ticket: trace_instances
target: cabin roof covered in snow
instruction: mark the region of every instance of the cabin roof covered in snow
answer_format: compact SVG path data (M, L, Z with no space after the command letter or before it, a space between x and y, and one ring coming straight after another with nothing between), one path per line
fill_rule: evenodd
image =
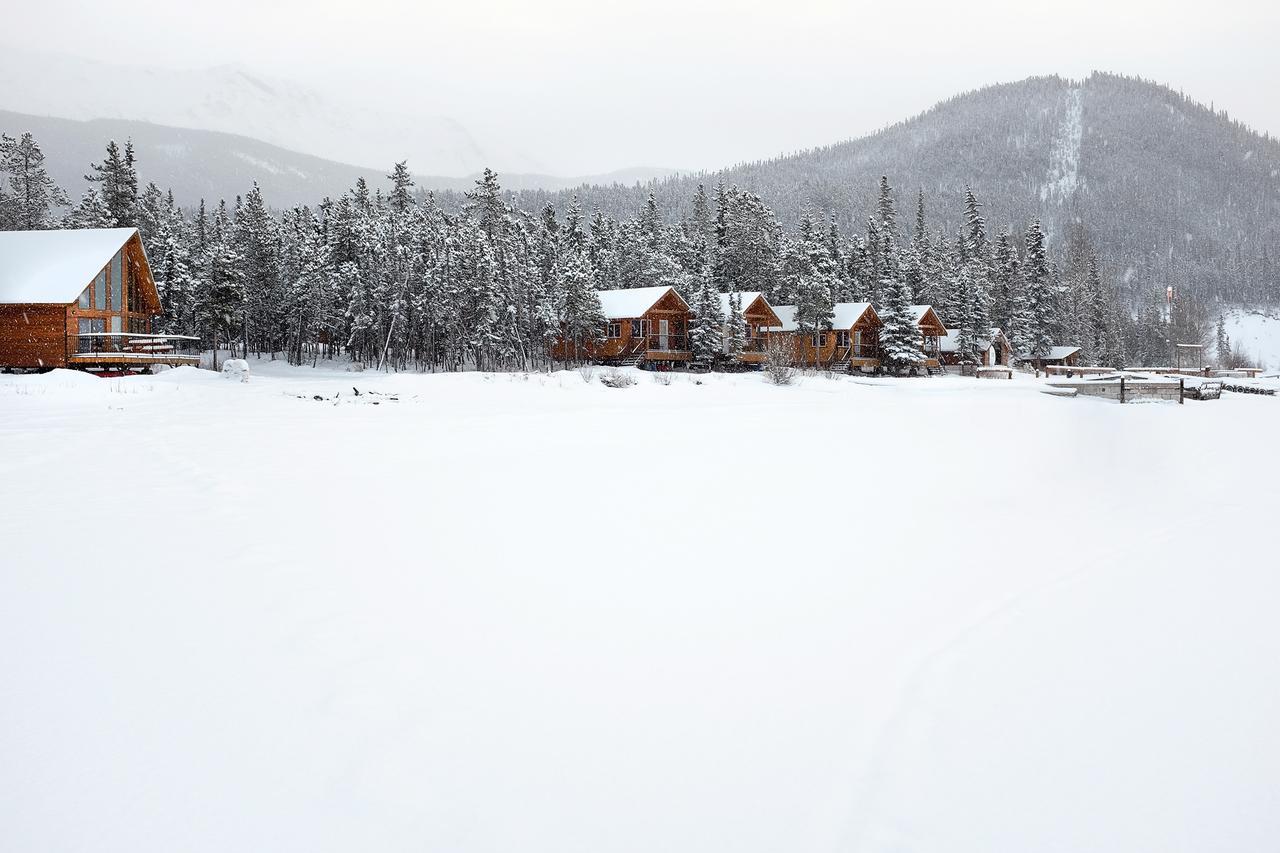
M789 332L798 331L798 324L795 319L796 311L796 305L775 305L773 308L780 321L780 325L776 327L771 327L774 331Z
M1047 356L1048 359L1061 359L1066 358L1074 354L1079 352L1081 348L1077 346L1052 346Z
M910 309L914 318L916 323L919 324L932 309L932 305L911 305Z
M940 350L949 353L958 351L959 330L948 330L946 335L939 338ZM996 339L1002 337L1002 333L1000 329L992 329L989 334L981 337L976 341L981 349L989 348L994 343Z
M77 299L82 291L137 231L133 228L113 228L0 232L0 304L69 304Z
M652 287L597 291L604 317L611 320L640 318L669 292L675 292L671 286L656 286Z
M836 303L834 308L832 325L833 329L849 329L872 307L870 302L859 302L857 303Z
M836 330L849 330L867 310L872 307L870 303L862 302L860 303L838 303L834 306L832 328ZM796 306L792 305L781 306L772 306L775 313L781 321L781 326L771 328L776 331L793 332L800 330L795 318Z
M737 292L740 299L740 310L744 311L754 303L763 293L758 292ZM720 293L719 297L722 316L727 320L729 315L729 303L731 294L727 293Z

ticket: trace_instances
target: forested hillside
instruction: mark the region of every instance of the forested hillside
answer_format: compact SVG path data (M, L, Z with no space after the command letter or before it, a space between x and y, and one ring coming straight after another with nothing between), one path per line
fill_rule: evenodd
M712 174L674 178L637 187L584 187L577 191L584 207L619 217L635 215L651 190L672 217L683 216L696 184L724 182L759 195L786 224L796 224L807 207L823 217L832 212L844 233L864 231L866 211L875 204L878 178L886 174L907 200L923 189L939 227L954 235L960 227L966 185L983 199L992 226L1019 226L1039 216L1054 247L1064 247L1071 224L1080 222L1131 302L1168 285L1196 299L1242 301L1280 299L1275 263L1280 253L1280 144L1163 85L1098 72L1082 82L1044 76L963 94L871 136L776 159L743 164ZM548 201L567 206L567 194L525 193L522 203L535 208Z
M1271 259L1277 256L1277 144L1171 92L1142 82L1097 74L1081 85L1047 77L962 96L868 139L706 176L558 192L506 191L488 170L468 193L426 193L401 161L387 172L388 194L358 175L348 192L288 205L253 180L229 197L184 198L140 177L141 164L157 152L111 141L100 163L87 162L88 189L76 200L63 193L34 135L0 136L0 228L138 226L166 305L165 331L198 335L209 344L288 354L295 362L330 354L431 370L545 365L548 344L564 332L585 340L604 330L596 291L658 285L676 286L695 305L716 306L721 292L761 291L775 304L795 305L797 322L806 333L830 328L835 302L875 302L887 329L901 327L900 364L915 359L910 304L930 303L959 338L962 359L975 359L980 338L999 326L1023 355L1040 357L1056 344L1080 345L1085 364L1168 364L1171 343L1210 343L1216 301L1280 302ZM719 337L708 325L698 360L720 360ZM880 337L891 367L892 334Z

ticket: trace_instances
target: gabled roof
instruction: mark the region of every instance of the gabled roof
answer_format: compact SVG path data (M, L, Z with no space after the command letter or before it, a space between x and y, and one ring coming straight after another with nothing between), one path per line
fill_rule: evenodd
M83 290L137 232L135 228L114 228L35 231L0 231L0 304L69 304L75 301Z
M857 303L837 303L834 307L834 311L832 325L833 329L844 330L851 329L863 316L869 309L874 313L871 303L867 302Z
M665 296L670 292L687 308L687 304L671 286L657 286L652 287L597 291L605 319L611 320L640 318L651 309Z
M1063 359L1079 352L1081 348L1077 346L1051 346L1047 359Z
M941 352L949 353L958 351L959 330L948 330L946 335L939 339ZM989 335L978 338L976 342L979 348L984 350L992 346L995 341L1004 337L1000 329L992 329Z
M870 303L837 303L834 307L832 325L832 330L849 330L869 310L875 311ZM771 327L771 331L792 332L798 331L799 327L795 318L796 306L792 305L771 306L781 322L781 326Z
M776 327L770 327L770 331L791 332L798 331L798 324L795 319L796 311L796 305L777 305L772 307L780 321L780 325Z
M744 311L762 295L761 292L739 292L740 302L740 309ZM722 316L727 320L729 312L730 293L720 293L719 297Z
M772 313L776 316L776 311L764 297L762 292L744 292L737 293L740 299L740 310L745 314L757 301L761 301L765 311ZM719 296L722 317L727 321L729 316L729 303L731 294L722 292Z

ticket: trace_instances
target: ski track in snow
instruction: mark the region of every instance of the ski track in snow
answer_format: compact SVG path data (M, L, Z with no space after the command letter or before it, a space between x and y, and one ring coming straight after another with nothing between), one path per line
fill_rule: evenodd
M1066 95L1064 118L1054 137L1051 153L1051 162L1046 183L1042 186L1040 194L1042 202L1055 201L1060 203L1069 199L1079 187L1079 167L1083 132L1082 117L1082 93L1080 88L1071 88Z

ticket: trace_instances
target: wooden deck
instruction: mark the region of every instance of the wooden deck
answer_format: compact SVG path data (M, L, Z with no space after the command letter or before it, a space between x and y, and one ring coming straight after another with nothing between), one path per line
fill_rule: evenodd
M68 360L69 366L77 368L130 366L137 367L159 364L165 364L171 367L190 365L199 367L200 357L196 355L184 355L169 353L74 353Z

